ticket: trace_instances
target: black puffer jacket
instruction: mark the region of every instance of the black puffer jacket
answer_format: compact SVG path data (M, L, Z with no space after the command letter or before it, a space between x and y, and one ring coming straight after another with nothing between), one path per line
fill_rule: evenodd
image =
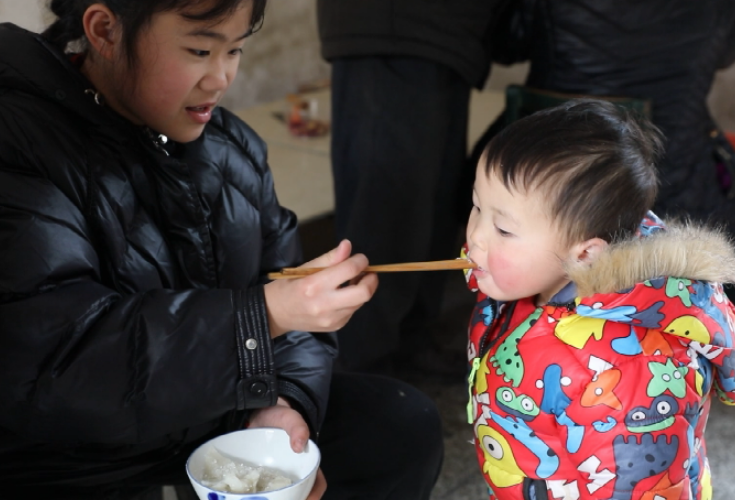
M491 36L499 9L507 0L318 0L318 21L323 57L328 60L340 57L371 56L410 56L422 58L443 64L455 70L471 85L481 87L489 71Z
M527 60L532 63L527 86L575 94L645 98L652 100L652 119L667 137L666 156L661 164L662 184L659 211L684 209L699 217L706 217L722 206L724 199L717 185L710 132L716 127L707 109L706 100L715 72L735 62L735 3L731 0L709 0L705 2L685 0L512 0L496 31L494 59L505 64Z
M332 336L293 332L271 342L262 287L266 271L297 264L300 258L295 215L277 204L263 141L247 126L227 111L218 109L200 139L188 144L167 144L168 157L145 132L99 104L85 90L92 87L66 58L38 36L4 23L0 28L0 335L0 488L7 483L71 488L111 485L143 473L158 461L184 459L188 451L208 435L241 427L248 410L273 404L279 394L291 398L314 430L324 414L335 347Z

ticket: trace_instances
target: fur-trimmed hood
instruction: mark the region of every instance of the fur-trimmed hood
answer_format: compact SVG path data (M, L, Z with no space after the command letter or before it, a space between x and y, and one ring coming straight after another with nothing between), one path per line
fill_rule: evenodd
M712 282L726 283L735 282L735 249L729 239L722 231L701 226L691 223L669 222L664 225L666 229L657 231L647 236L638 237L609 245L600 257L591 265L568 266L567 271L570 278L576 285L578 296L583 297L601 293L610 293L627 289L638 283L655 278L669 276Z

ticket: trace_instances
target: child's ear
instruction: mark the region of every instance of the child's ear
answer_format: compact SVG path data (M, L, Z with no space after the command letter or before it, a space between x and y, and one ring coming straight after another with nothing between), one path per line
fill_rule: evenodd
M593 264L605 250L609 243L600 238L593 238L577 244L572 247L572 257L574 261L584 264Z
M85 34L90 46L104 58L109 61L114 61L116 52L120 50L121 40L120 38L121 32L116 15L103 3L93 3L86 10L82 18Z

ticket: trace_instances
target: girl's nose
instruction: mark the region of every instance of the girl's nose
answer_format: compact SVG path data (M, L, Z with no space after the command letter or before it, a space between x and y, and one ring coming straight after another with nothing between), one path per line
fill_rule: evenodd
M214 64L200 82L200 87L207 92L224 92L229 86L234 74L235 68L230 68L228 64Z

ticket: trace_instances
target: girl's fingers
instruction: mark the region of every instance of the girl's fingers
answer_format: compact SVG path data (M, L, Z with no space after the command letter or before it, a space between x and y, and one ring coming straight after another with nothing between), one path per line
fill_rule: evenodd
M322 255L302 265L301 267L329 267L341 262L348 258L352 250L352 246L350 240L342 240L337 247Z
M313 284L317 286L321 284L330 289L336 288L341 284L350 280L362 273L369 263L367 258L362 254L356 254L340 262L327 267L323 270L311 275L305 277L304 280L308 280Z

